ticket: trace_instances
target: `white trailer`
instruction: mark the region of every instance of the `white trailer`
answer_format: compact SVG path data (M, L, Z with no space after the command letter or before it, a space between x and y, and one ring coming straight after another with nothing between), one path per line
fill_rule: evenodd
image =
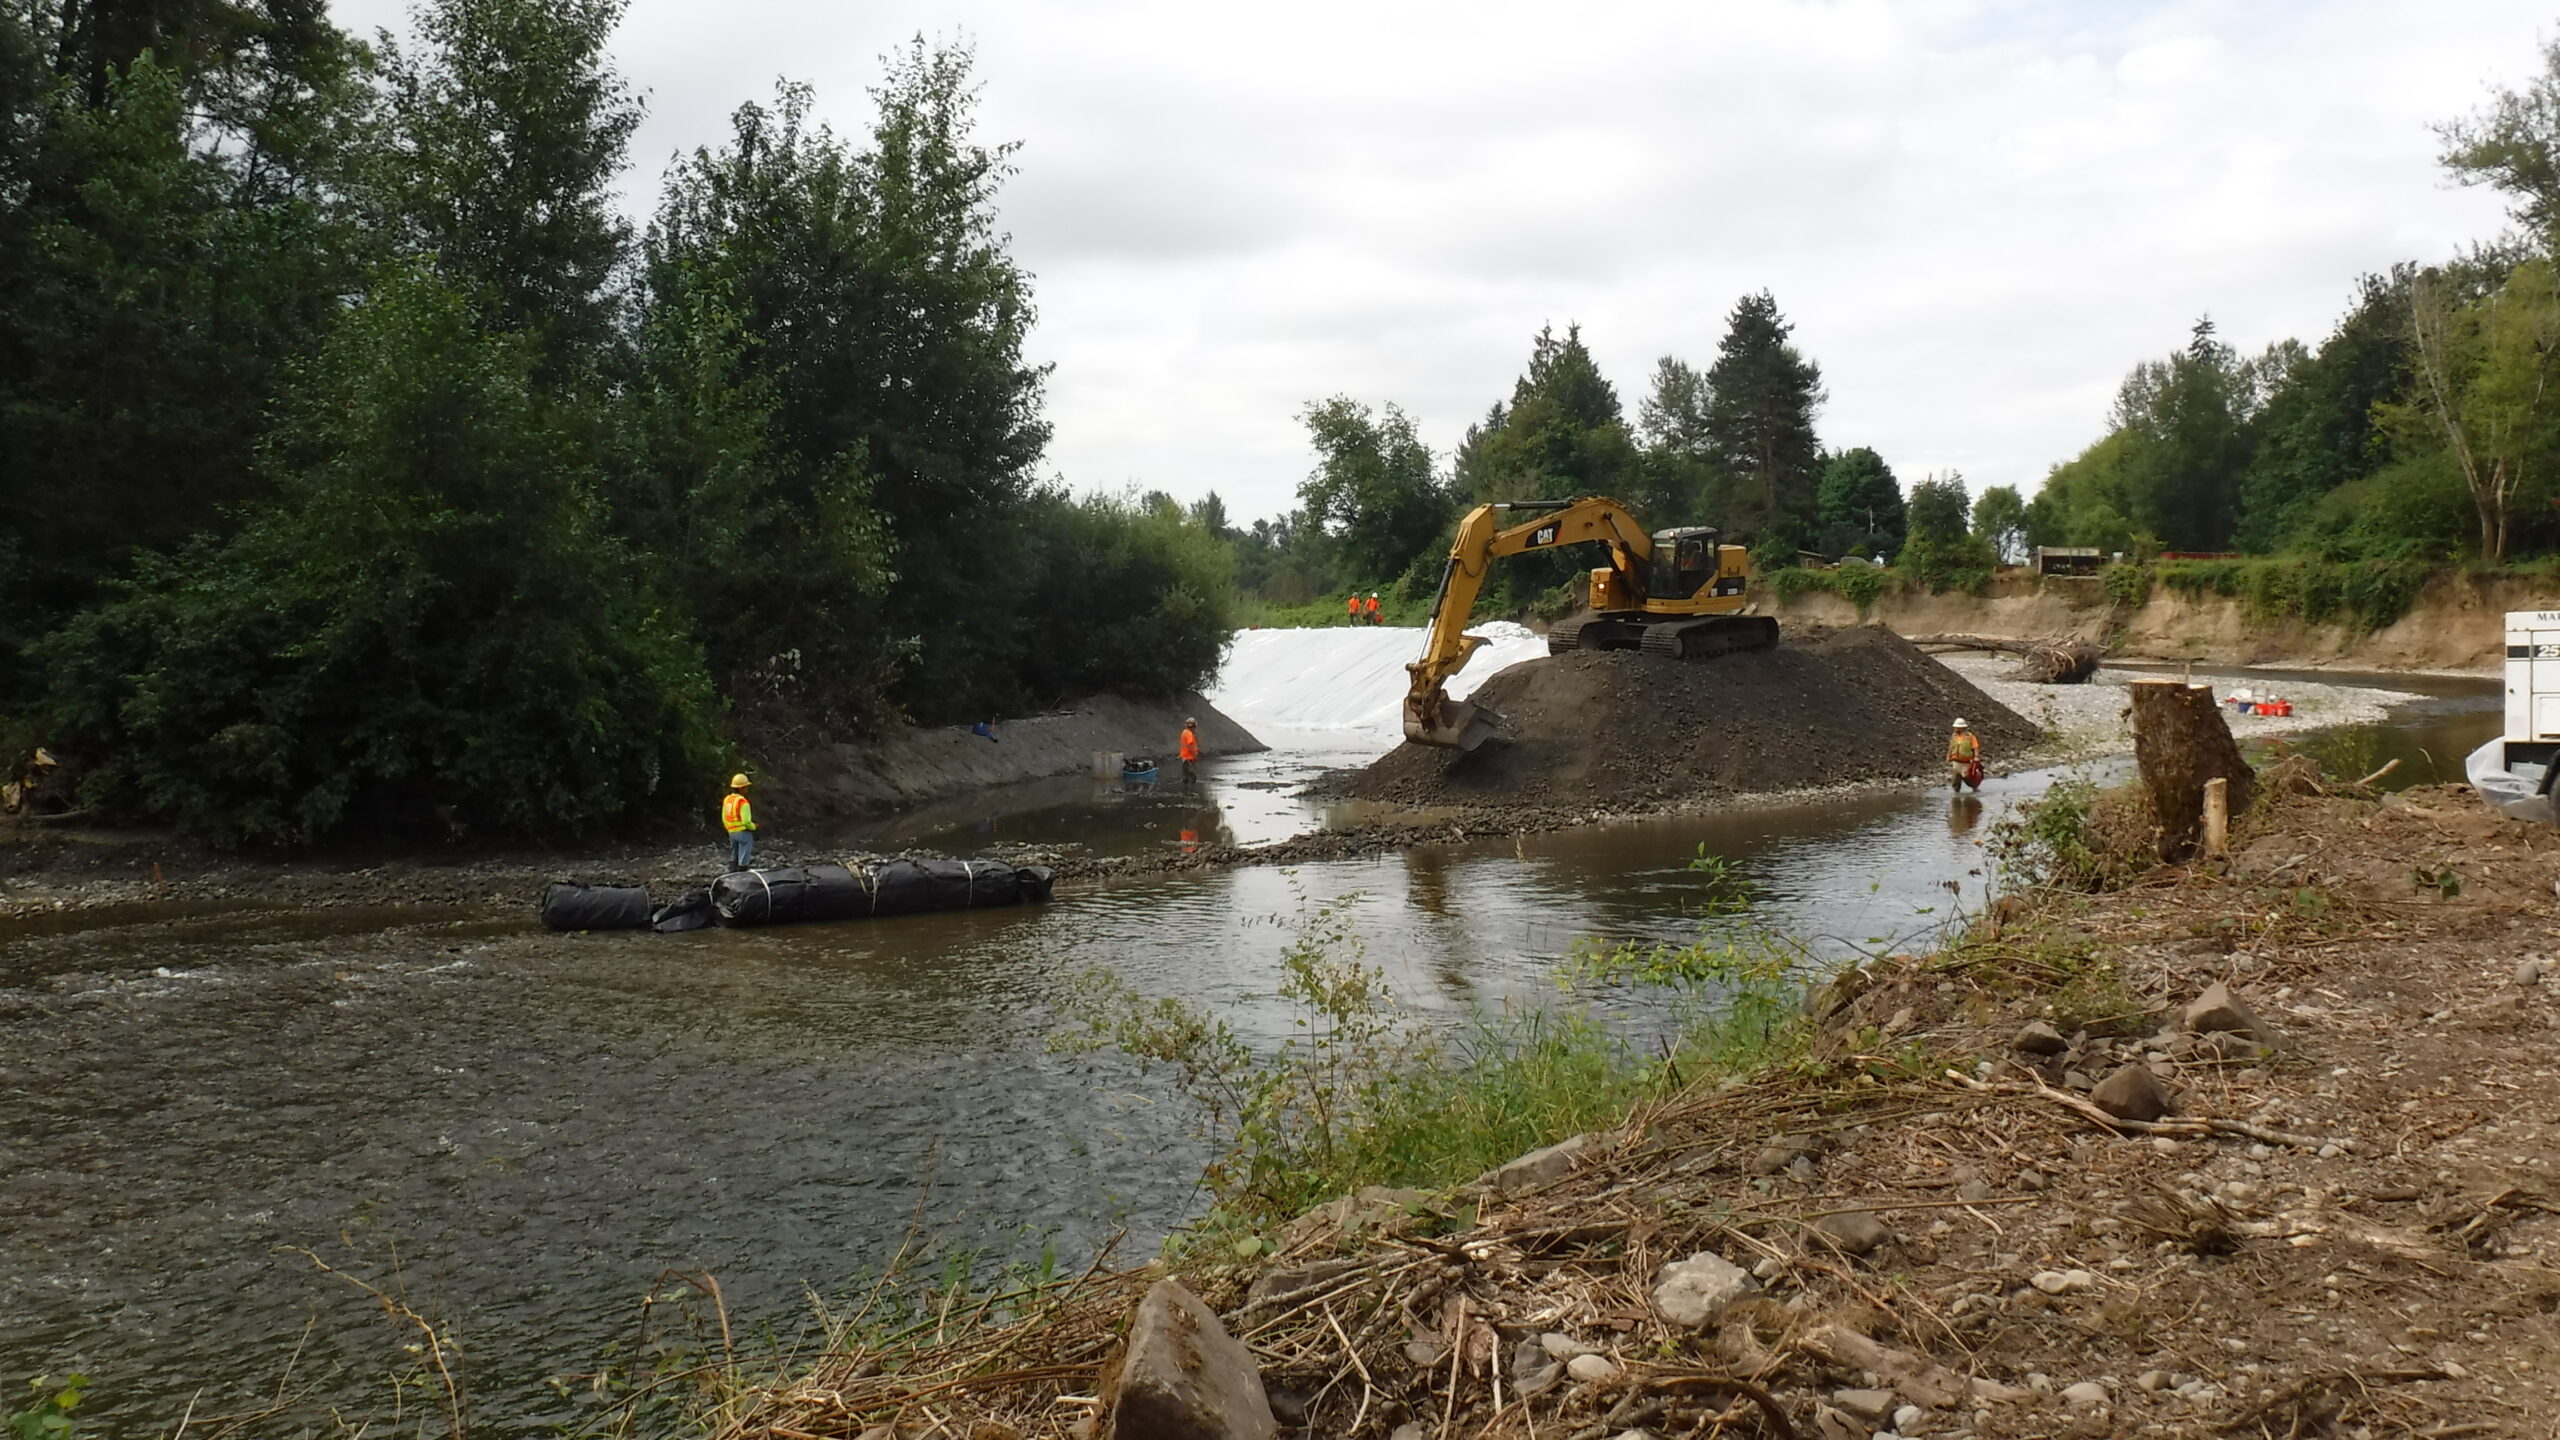
M2510 815L2550 823L2556 818L2553 802L2555 758L2560 758L2560 611L2515 611L2506 615L2503 734L2476 749L2466 762L2467 777L2486 802Z

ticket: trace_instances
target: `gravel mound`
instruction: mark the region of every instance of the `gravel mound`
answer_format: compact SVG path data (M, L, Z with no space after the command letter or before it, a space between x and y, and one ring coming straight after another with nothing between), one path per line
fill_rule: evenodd
M1777 649L1688 663L1630 651L1578 653L1517 663L1486 681L1471 698L1498 717L1495 736L1473 753L1405 743L1342 785L1350 796L1417 805L1489 803L1602 804L1703 795L1761 793L1940 774L1951 720L1967 718L1994 762L2036 743L2038 728L1882 626L1835 629L1791 628Z

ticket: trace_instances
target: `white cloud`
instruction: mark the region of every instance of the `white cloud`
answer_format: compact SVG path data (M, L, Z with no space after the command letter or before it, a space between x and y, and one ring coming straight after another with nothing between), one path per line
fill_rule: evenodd
M861 5L634 0L615 53L650 102L632 203L645 208L665 156L722 138L727 113L785 76L814 83L822 116L859 131L882 54L918 33L976 43L986 138L1024 141L1003 219L1039 287L1035 358L1052 363L1050 466L1081 487L1157 486L1187 497L1217 488L1238 516L1282 510L1308 465L1295 411L1335 391L1406 405L1442 449L1510 387L1538 325L1578 320L1631 411L1658 354L1709 360L1735 297L1770 288L1829 381L1826 440L1875 446L1907 478L1958 467L1976 484L2033 484L2095 437L2117 380L2135 361L2173 349L2205 312L2241 347L2326 334L2363 270L2446 253L2501 226L2495 197L2444 184L2429 129L2531 70L2549 11L2517 0L2442 0L2420 22L2393 0L2312 5L1971 0L1805 4L1309 4L1261 11L1169 3L879 0ZM397 18L382 0L340 12L365 27Z

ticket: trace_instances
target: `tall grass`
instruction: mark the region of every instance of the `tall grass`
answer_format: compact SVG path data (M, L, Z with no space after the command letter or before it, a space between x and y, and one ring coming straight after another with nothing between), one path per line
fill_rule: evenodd
M1259 1048L1204 1005L1140 994L1112 971L1089 972L1073 985L1052 1047L1070 1052L1112 1050L1173 1072L1214 1148L1203 1178L1214 1203L1192 1235L1252 1253L1256 1236L1321 1202L1374 1185L1440 1188L1459 1184L1541 1145L1619 1123L1637 1106L1701 1078L1755 1069L1791 1053L1804 1039L1801 996L1811 957L1802 945L1744 920L1748 891L1709 856L1696 867L1711 871L1706 931L1690 946L1580 946L1559 973L1564 992L1550 1002L1473 1015L1456 1026L1410 1011L1371 965L1335 906L1306 913L1283 957L1277 995L1291 1012L1285 1039ZM1610 1026L1586 1001L1598 989L1639 990L1668 1001L1677 1024L1650 1050Z

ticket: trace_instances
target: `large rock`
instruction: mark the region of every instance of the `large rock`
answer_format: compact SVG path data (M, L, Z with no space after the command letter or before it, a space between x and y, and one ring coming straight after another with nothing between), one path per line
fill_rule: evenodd
M1569 1174L1579 1159L1595 1144L1593 1135L1579 1135L1516 1158L1481 1177L1477 1183L1498 1197L1507 1197L1552 1184Z
M1277 1440L1278 1430L1256 1365L1246 1348L1227 1334L1214 1312L1175 1280L1156 1281L1136 1309L1123 1353L1103 1387L1102 1400L1115 1440Z
M2158 1079L2145 1065L2126 1065L2118 1068L2097 1084L2089 1097L2099 1108L2118 1118L2141 1122L2155 1121L2170 1112L2169 1097Z
M1808 1136L1797 1134L1783 1134L1775 1137L1756 1153L1748 1166L1750 1173L1756 1176L1773 1176L1789 1172L1800 1161L1810 1164L1819 1147L1817 1142Z
M1713 1325L1733 1303L1749 1293L1754 1283L1745 1271L1712 1252L1700 1252L1683 1260L1666 1264L1658 1274L1652 1295L1655 1310L1671 1325L1694 1329Z
M2179 1011L2180 1022L2189 1030L2201 1033L2229 1033L2245 1035L2258 1044L2273 1048L2280 1042L2277 1033L2263 1021L2223 983L2217 981Z
M2069 1040L2048 1023L2040 1019L2027 1023L2020 1031L2013 1042L2016 1049L2026 1054L2048 1057L2061 1055L2069 1049Z

